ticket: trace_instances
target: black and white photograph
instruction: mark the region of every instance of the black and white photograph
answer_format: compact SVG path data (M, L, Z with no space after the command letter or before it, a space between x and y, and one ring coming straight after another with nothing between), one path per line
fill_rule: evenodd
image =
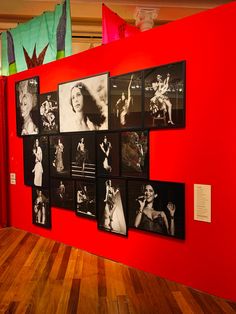
M71 174L70 170L71 158L71 138L70 136L62 135L54 135L49 137L50 143L50 172L51 176L61 177L65 177L70 178Z
M132 180L134 181L128 180L128 204L129 226L135 228L142 230L160 234L181 239L185 239L185 187L183 183L156 181Z
M39 102L40 112L40 116L39 120L40 132L42 134L53 134L58 133L59 127L59 111L57 97L57 92L47 92L49 93L42 94L41 93Z
M100 132L96 134L96 141L97 163L97 172L98 176L119 176L120 172L119 165L120 165L119 161L120 151L120 140L119 133L117 132Z
M88 180L76 180L76 215L91 218L96 218L96 183Z
M49 187L49 153L48 136L29 136L24 138L23 144L24 154L24 183L25 185L41 187Z
M142 131L127 131L121 132L121 175L127 177L148 178L148 170L149 138L147 129Z
M98 75L60 84L58 88L59 98L60 132L72 132L85 131L104 130L108 129L108 73Z
M16 110L17 132L17 136L23 136L39 134L39 77L33 77L28 79L17 82L15 86L16 94Z
M118 76L110 78L110 100L109 125L109 129L114 130L128 128L141 128L143 120L142 109L142 71Z
M71 173L73 178L95 178L96 170L96 166L95 143L95 132L80 132L72 136L72 152Z
M47 189L36 188L32 188L32 223L38 226L40 226L46 228L51 228L51 210L50 205L49 190Z
M105 231L118 234L127 236L128 230L126 220L126 184L125 180L119 179L105 179L99 178L97 181L97 210L98 228Z
M179 62L177 63L173 63L150 69L144 70L144 81L145 101L144 128L177 128L185 126L185 62Z
M74 210L75 208L75 184L73 180L61 178L51 178L50 184L51 190L50 188L51 198L51 206L67 209Z

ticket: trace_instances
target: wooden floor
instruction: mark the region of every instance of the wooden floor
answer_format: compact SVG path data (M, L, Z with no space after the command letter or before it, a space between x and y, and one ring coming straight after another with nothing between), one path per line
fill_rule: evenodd
M166 314L173 313L236 313L236 304L197 291L179 284L174 283L103 258L99 257L69 246L19 230L11 228L0 229L0 313L38 313L42 314L67 313L113 313L162 313Z

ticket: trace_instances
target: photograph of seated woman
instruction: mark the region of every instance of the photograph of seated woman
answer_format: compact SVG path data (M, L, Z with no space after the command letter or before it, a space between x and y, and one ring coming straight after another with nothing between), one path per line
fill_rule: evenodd
M127 229L124 210L123 203L124 205L124 195L122 195L123 189L121 193L121 184L124 184L124 182L122 183L117 180L112 180L106 180L103 186L103 191L102 195L105 196L103 200L103 206L102 204L102 199L99 204L99 228L115 233L126 235L127 233Z
M51 225L51 219L50 214L48 192L45 190L36 189L32 189L33 209L33 223L37 225L40 225L44 227L49 228Z
M111 125L111 129L116 129L132 127L141 127L142 120L141 107L141 77L140 72L132 74L119 76L120 77L111 77L111 119L110 123Z
M23 136L28 135L39 134L38 121L39 117L38 106L38 79L34 78L17 83L16 87L17 93L17 134Z
M41 94L40 97L40 127L41 133L46 134L50 134L54 133L58 131L58 113L57 96L56 92L52 92L52 93Z
M107 102L104 98L106 94L101 86L102 82L96 78L92 77L91 78L71 83L72 82L68 83L59 85L59 100L60 122L60 131L63 132L88 131L100 130L108 128L108 109ZM95 78L98 85L95 87Z
M42 186L43 168L42 164L43 156L41 147L39 145L39 139L37 138L36 137L35 142L33 148L33 154L35 158L35 162L34 167L32 171L32 172L34 175L34 185L37 186Z
M147 165L148 135L147 131L136 131L138 132L132 131L134 132L121 132L121 169L122 175L126 176L130 176L146 178L147 176Z
M88 183L77 182L77 200L76 213L79 215L91 217L95 218L96 214L96 200L95 202L96 194L95 195L96 188L94 183Z
M129 181L128 188L130 192L128 196L129 220L130 227L134 227L135 228L171 236L182 238L184 237L184 190L182 184L162 182L152 182L144 183L136 181Z

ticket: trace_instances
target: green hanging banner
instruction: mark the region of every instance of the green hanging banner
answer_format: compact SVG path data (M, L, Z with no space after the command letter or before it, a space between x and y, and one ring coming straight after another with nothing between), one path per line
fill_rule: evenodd
M54 12L45 12L40 16L34 18L28 22L8 31L2 33L2 75L10 75L43 64L71 55L72 51L71 27L70 4L70 0L66 0L61 4L56 6Z

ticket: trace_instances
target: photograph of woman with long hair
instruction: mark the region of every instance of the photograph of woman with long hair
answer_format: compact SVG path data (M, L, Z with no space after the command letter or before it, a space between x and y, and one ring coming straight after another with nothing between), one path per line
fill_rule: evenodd
M59 85L59 101L60 123L60 131L63 132L90 131L106 129L108 128L108 115L107 92L107 75L105 74L83 79L80 80Z
M50 228L51 226L51 213L49 197L49 191L46 189L36 188L32 188L32 220L33 224L46 228Z
M70 177L71 153L70 155L71 149L71 137L67 135L52 135L49 137L50 145L50 166L51 174L52 176L61 177Z
M33 154L35 157L35 163L34 167L32 171L34 174L34 185L37 186L42 186L42 182L43 168L42 164L43 156L41 147L39 145L39 139L37 138L36 137L35 142L33 148Z

